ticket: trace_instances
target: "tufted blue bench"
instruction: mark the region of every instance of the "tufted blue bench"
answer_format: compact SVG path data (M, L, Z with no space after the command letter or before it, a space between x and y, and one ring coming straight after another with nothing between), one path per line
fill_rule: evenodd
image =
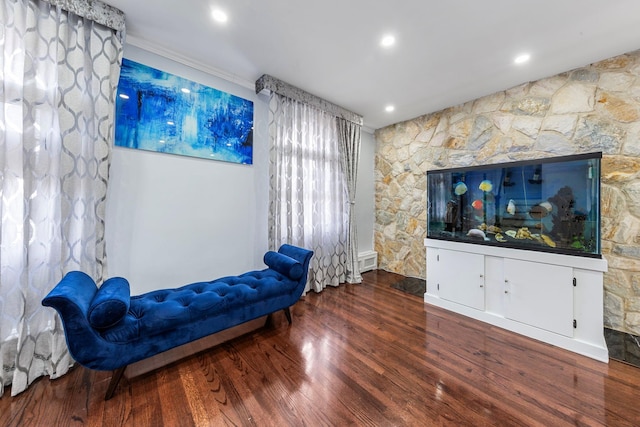
M56 309L61 317L70 354L79 364L94 370L114 370L105 400L111 398L122 375L128 365L190 342L283 309L290 324L291 322L289 307L297 302L305 288L312 251L290 245L282 245L277 252L270 251L265 254L264 261L268 268L206 282L193 283L179 288L158 290L136 296L130 296L129 283L122 277L109 278L99 289L90 276L80 271L68 272L43 300L42 304Z

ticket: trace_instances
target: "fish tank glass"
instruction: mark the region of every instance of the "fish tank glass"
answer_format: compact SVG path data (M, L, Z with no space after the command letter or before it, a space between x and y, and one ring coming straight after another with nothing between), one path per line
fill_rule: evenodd
M428 171L427 176L428 238L583 256L600 258L600 174L601 152L577 155L462 168Z

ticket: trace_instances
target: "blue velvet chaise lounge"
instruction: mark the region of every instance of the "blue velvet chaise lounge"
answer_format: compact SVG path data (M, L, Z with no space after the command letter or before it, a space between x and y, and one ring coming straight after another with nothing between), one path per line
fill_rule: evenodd
M79 364L93 370L114 370L105 398L110 400L126 367L131 364L184 344L264 316L283 310L290 325L291 317L289 308L299 300L305 288L312 251L285 244L276 252L270 251L265 254L264 261L268 268L206 282L192 283L176 289L163 289L131 297L127 279L119 277L109 278L99 289L91 277L80 271L68 272L43 300L42 305L55 308L61 317L70 354Z

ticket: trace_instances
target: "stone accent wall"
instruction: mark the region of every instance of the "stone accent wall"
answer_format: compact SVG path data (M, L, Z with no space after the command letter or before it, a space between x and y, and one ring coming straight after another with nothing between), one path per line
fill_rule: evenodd
M376 130L377 145L375 167L376 219L374 237L380 268L412 277L426 278L425 250L423 243L426 233L426 170L503 162L599 151L603 151L601 201L602 225L602 250L610 269L605 275L605 325L613 329L640 335L640 50L549 78L526 84L438 112Z

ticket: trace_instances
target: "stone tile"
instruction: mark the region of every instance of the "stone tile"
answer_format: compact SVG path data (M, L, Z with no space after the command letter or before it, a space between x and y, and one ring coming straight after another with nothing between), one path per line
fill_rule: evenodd
M640 368L640 337L630 334L607 328L605 328L604 331L605 339L609 352L609 358L627 363Z

